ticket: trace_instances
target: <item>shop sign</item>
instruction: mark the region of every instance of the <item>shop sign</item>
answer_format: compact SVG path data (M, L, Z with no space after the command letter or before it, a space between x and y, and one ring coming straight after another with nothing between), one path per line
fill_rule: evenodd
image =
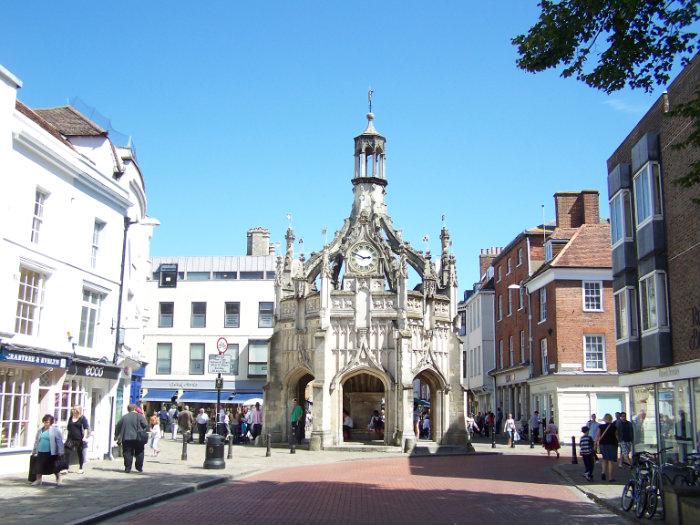
M178 388L197 388L200 382L196 381L170 381L168 384L169 387L177 389Z
M71 368L70 372L76 375L100 379L119 379L120 369L116 367L106 366L98 364L74 362Z
M0 360L19 364L55 368L67 368L69 361L67 358L49 354L29 352L7 348L3 348L0 352Z

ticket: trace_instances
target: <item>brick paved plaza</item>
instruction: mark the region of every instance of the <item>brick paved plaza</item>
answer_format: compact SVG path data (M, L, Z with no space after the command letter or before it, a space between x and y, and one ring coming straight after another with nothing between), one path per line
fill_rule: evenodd
M493 455L485 453L473 456L433 457L420 458L375 456L371 459L321 465L276 469L189 495L116 519L113 523L194 523L209 522L246 523L329 523L340 524L403 523L407 524L472 523L478 519L490 524L543 523L624 523L622 519L602 509L564 482L550 469L557 460L533 455Z

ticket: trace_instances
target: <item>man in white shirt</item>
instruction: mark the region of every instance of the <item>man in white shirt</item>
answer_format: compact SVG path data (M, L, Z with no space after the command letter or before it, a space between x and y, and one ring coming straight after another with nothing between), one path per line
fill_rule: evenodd
M596 421L596 414L591 414L591 418L586 424L586 425L589 429L589 431L588 435L594 439L595 439L598 431L598 427L600 426L600 423Z
M198 430L199 438L199 443L204 445L207 430L207 426L209 419L209 417L204 410L204 408L200 408L197 416L196 417L196 422Z

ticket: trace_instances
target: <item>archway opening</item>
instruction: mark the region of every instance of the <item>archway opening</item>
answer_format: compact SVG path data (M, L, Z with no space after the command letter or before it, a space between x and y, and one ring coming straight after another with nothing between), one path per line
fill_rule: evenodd
M438 404L438 390L439 382L434 372L428 370L424 370L415 376L413 383L414 403L414 432L417 439L428 440L436 440L436 422L433 418L439 409Z
M311 383L314 379L314 376L308 373L304 373L297 381L292 383L289 390L290 394L290 401L295 397L303 410L303 412L301 424L297 426L297 434L295 437L299 445L310 437L311 430L313 422L312 413L313 399L312 395L313 391Z
M341 424L343 428L343 440L368 443L384 443L386 423L385 388L380 378L368 373L360 373L347 378L343 383L343 402ZM347 415L352 421L347 420Z

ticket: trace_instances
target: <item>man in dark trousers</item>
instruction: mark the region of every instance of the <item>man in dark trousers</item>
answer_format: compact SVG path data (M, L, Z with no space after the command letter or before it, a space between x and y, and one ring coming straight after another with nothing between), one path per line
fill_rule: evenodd
M502 426L503 416L502 408L500 406L497 408L496 423L496 434L500 434L500 430Z
M138 472L143 472L144 454L144 448L147 441L148 424L144 416L135 411L136 407L133 403L127 406L128 413L121 418L115 429L115 438L118 443L121 443L124 461L125 472L131 472L132 464L135 458L135 467ZM146 440L142 439L145 434Z

